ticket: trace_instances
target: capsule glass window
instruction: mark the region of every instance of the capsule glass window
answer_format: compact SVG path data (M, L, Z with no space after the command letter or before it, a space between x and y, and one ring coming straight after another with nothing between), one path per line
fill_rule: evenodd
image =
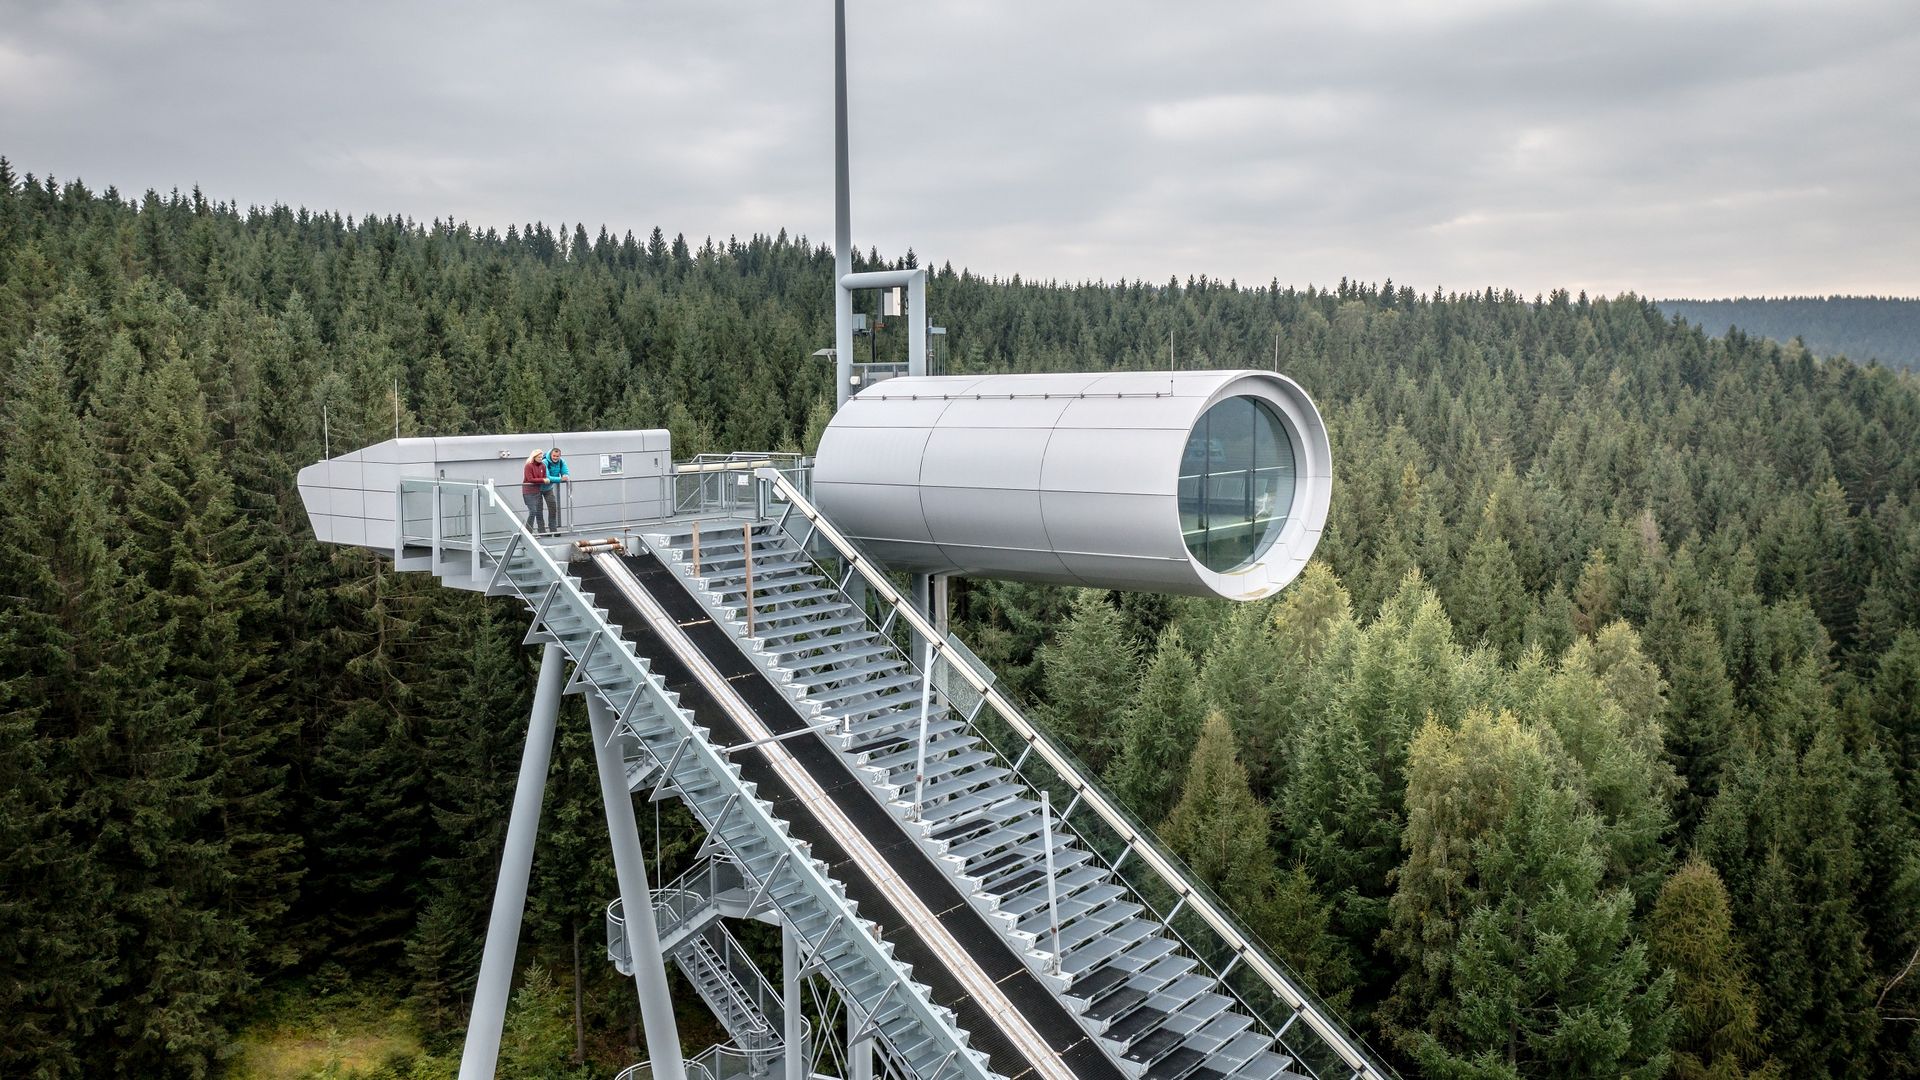
M1292 504L1295 488L1295 449L1280 419L1268 404L1250 397L1236 396L1215 404L1198 420L1185 446L1180 465L1178 497L1182 529L1187 548L1207 569L1225 573L1242 567L1262 556L1282 529Z

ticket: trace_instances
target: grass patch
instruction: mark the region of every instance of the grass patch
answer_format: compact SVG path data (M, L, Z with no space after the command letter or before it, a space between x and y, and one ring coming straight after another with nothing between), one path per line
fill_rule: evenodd
M319 1001L305 1000L297 1008L278 1010L242 1031L225 1075L231 1080L366 1080L454 1075L453 1062L445 1063L445 1069L426 1057L417 1025L408 1010L391 1002L372 1002L344 995Z

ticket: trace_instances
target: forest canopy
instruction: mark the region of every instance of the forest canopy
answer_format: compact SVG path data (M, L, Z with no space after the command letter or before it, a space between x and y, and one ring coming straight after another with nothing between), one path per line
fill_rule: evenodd
M1410 1076L1913 1076L1920 1066L1920 564L1920 386L1909 376L1738 333L1716 338L1643 299L1350 283L1321 288L1208 279L1076 284L985 278L942 264L930 289L952 371L1160 368L1171 334L1184 367L1280 367L1317 398L1332 434L1336 475L1329 528L1314 566L1280 597L1246 605L966 580L955 587L955 629L1324 996ZM703 241L535 223L496 230L211 201L197 191L136 197L20 174L0 160L0 942L0 1075L198 1077L218 1072L262 1002L372 987L401 1003L425 1034L423 1076L457 1056L532 680L518 612L311 538L293 484L302 464L392 435L663 426L678 452L809 447L828 416L831 251L788 233ZM602 1071L645 1057L616 977L599 957L600 908L615 891L582 718L564 713L523 946L531 1017L560 1018L527 1074L567 1074L571 980L584 982L589 1066ZM667 876L696 839L668 815ZM907 264L867 251L861 267Z

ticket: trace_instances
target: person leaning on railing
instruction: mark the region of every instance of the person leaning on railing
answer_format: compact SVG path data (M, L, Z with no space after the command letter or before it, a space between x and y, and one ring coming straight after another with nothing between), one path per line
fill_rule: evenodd
M536 449L529 454L523 467L522 486L521 492L528 514L526 523L529 530L538 533L546 530L543 493L546 483L548 468L541 451Z
M570 476L568 467L562 456L560 448L554 446L547 455L545 469L544 499L549 527L557 532L562 526L560 502L560 484L565 483L570 484Z

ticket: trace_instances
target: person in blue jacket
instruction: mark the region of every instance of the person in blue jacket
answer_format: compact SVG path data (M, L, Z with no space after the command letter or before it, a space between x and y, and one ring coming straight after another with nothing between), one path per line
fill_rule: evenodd
M546 483L543 488L548 528L558 531L561 527L560 496L560 484L570 483L569 470L559 447L552 447L546 458Z

